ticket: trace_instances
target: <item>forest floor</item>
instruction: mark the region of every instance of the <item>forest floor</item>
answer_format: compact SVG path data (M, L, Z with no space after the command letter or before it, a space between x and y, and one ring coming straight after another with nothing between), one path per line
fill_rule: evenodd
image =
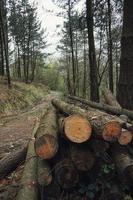
M51 99L60 95L56 92L54 92L50 91L49 94L47 94L37 103L32 106L26 107L27 108L18 112L13 115L6 116L0 118L0 159L7 155L13 151L19 149L25 144L29 141L36 119L41 117L40 116L42 115L43 111L48 105ZM9 176L6 178L0 181L0 199L9 200L15 199L15 198L18 186L19 188L18 182L22 174L23 166L22 164L18 169Z
M50 94L46 95L44 99L36 105L31 108L27 109L23 112L20 112L20 114L2 118L0 120L0 158L4 157L3 156L3 154L7 153L19 147L28 141L31 135L34 125L36 118L39 118L42 112L48 105L51 99L57 96L57 93L55 92L50 92Z

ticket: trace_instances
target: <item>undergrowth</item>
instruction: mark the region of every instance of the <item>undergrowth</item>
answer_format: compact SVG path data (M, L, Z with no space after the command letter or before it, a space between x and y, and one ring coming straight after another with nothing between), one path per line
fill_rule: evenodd
M10 115L16 113L21 110L25 109L30 106L31 106L39 101L44 98L46 94L48 94L49 91L48 88L41 84L26 84L22 82L13 82L11 91L10 89L9 89L5 86L1 84L0 87L0 114L1 116L5 116Z

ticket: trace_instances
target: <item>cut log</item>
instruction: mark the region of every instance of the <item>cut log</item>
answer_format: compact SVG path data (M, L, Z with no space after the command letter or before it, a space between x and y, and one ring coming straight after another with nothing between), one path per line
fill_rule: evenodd
M2 179L8 175L12 172L25 160L27 151L27 146L24 146L26 147L20 149L20 150L15 151L12 153L11 153L0 160L0 179Z
M69 189L75 187L79 180L79 176L77 171L72 162L70 159L65 159L61 161L55 168L55 177L59 185L64 189Z
M37 159L34 148L34 144L35 140L34 135L35 135L37 130L39 126L39 122L37 121L33 131L31 140L30 141L28 146L28 150L26 160L24 169L22 177L20 186L20 190L19 191L16 199L19 200L37 200L38 198L37 178Z
M54 157L58 150L58 142L57 131L58 133L57 121L56 112L54 108L50 108L47 114L43 116L40 122L40 125L37 131L36 136L35 145L35 149L37 156L38 156L43 159L50 159Z
M45 200L43 199L48 200L60 200L61 198L60 199L61 193L61 189L59 185L55 179L53 179L52 183L49 185L45 187L44 186L44 191L42 195L42 198L38 200Z
M72 115L63 119L64 118L59 119L60 129L64 134L67 139L75 143L82 143L90 139L92 131L92 128L88 120L84 117L80 115L75 115L77 114L73 115Z
M52 180L52 176L50 167L47 161L43 160L42 161L39 157L38 159L37 170L37 176L39 185L43 186L47 186L51 184Z
M53 99L52 102L55 107L60 111L64 113L69 115L74 114L79 114L82 116L87 118L91 124L93 129L95 133L101 137L101 136L107 141L113 141L117 140L121 133L122 129L122 128L119 122L119 118L110 115L106 113L101 112L96 110L97 111L88 110L87 112L84 110L80 108L73 105L68 104L62 101L56 100L58 99Z
M106 88L104 88L104 90L102 92L103 95L106 103L107 104L114 107L121 108L120 104L118 102L110 90Z
M110 200L115 200L113 199L122 200L123 199L123 195L121 190L118 186L118 183L116 183L113 181L114 182L111 181L110 185L111 183L111 187L107 189L106 188L105 195L105 199Z
M91 141L90 146L96 156L101 156L101 154L104 154L109 148L109 143L108 143L102 139L98 139L96 138L92 140Z
M131 119L133 119L133 111L128 110L126 109L115 107L101 103L97 103L92 101L86 100L78 97L72 96L68 96L68 98L82 103L91 107L94 108L98 109L102 111L107 111L105 112L110 113L116 115L123 115L127 116Z
M77 170L84 171L88 171L93 167L95 159L93 154L92 153L88 148L76 146L74 144L71 148L70 152L71 156L71 158Z
M119 144L123 145L127 145L127 144L131 143L132 139L133 141L133 136L132 132L128 131L129 130L122 129L122 132L119 138L118 139Z
M113 144L111 147L112 156L115 162L116 168L117 168L117 172L118 172L121 178L121 176L123 177L130 183L132 183L133 181L133 159L128 153L127 149L123 146L121 146L117 144Z

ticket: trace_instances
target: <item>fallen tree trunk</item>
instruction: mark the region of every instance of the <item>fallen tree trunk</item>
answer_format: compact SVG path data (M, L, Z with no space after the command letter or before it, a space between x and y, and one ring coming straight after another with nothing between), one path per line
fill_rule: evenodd
M37 178L37 159L34 148L34 144L35 140L34 135L35 135L37 130L39 126L39 122L37 122L34 128L32 135L32 137L29 143L28 148L27 156L26 158L25 165L22 177L20 186L20 190L19 191L16 199L19 200L37 200L38 198Z
M122 176L125 179L130 183L132 184L133 180L133 159L128 153L127 149L124 147L117 144L115 144L111 146L111 150L113 158L114 159L117 170L117 171L121 177Z
M47 161L43 160L42 161L39 157L38 159L37 170L37 176L39 185L45 187L43 186L47 186L51 184L52 180L52 176L50 167Z
M54 108L50 108L46 115L43 116L40 122L40 125L37 131L36 136L35 145L35 149L37 156L38 156L43 159L50 159L54 157L58 150L58 142L57 131L58 133L57 121L56 112Z
M75 187L79 180L79 176L77 171L72 162L70 159L65 159L61 161L60 162L55 168L55 177L59 185L64 189L69 189Z
M73 162L77 170L82 171L88 171L93 167L95 159L93 154L92 153L87 147L82 147L81 145L81 147L73 145L70 150L71 159Z
M110 90L106 88L104 88L104 90L102 92L103 95L106 103L107 104L111 106L116 107L121 109L121 106L120 105Z
M131 119L133 119L133 111L130 111L126 109L115 107L113 107L113 106L100 103L98 103L87 100L77 97L73 96L68 96L68 98L73 100L78 101L93 108L100 109L98 110L107 111L105 112L110 113L116 115L125 115L129 117Z
M19 165L20 164L25 160L27 151L27 146L24 146L26 147L20 149L20 150L15 151L12 153L11 153L0 160L0 179L2 179L15 170Z
M91 139L90 146L96 156L100 156L106 152L109 148L109 143L103 140L104 139L98 139L96 138L92 140Z
M86 111L80 108L73 105L68 104L62 101L56 100L58 99L53 99L52 102L55 107L60 111L64 113L69 115L74 114L79 114L82 116L87 118L91 124L93 129L95 133L101 137L101 136L107 141L112 141L117 140L121 133L122 129L122 128L117 117L109 115L109 114L98 111L97 110L95 111L90 110Z
M65 118L59 118L59 124L60 130L65 137L69 140L75 143L82 143L86 141L91 137L92 129L91 125L90 124L86 118L80 115L75 114Z

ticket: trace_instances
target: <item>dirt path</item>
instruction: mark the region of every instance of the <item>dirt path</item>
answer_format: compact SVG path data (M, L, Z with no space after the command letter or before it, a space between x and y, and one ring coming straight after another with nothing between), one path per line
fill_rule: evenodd
M40 116L45 108L47 107L52 98L57 97L58 95L58 93L54 92L52 92L44 98L39 104L34 106L33 108L24 112L23 112L16 116L7 117L1 120L0 121L0 158L2 158L6 153L10 152L14 149L16 149L28 141L31 135L36 118Z

